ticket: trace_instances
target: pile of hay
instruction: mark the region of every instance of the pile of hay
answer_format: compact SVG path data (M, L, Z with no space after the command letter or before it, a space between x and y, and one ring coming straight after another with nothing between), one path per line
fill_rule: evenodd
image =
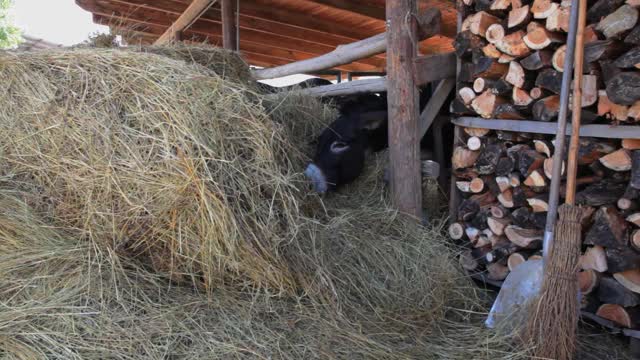
M439 228L427 229L405 221L387 207L380 171L384 153L371 163L361 181L325 201L309 193L301 172L309 154L309 142L332 118L334 111L311 98L290 96L277 99L263 97L248 80L245 64L225 54L190 56L199 49L173 48L144 51L80 49L0 55L0 257L0 329L0 356L9 358L122 359L161 358L338 358L525 359L523 348L515 352L508 341L480 327L486 299L454 264L455 250L448 246Z

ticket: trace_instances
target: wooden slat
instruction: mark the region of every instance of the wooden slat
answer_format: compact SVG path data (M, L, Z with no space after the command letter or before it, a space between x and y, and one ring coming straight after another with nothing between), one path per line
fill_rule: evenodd
M372 18L381 20L385 20L385 7L378 7L365 4L358 3L353 1L335 0L308 0L314 3L321 4L330 7L365 16Z
M455 78L451 77L443 80L439 83L421 114L419 120L420 138L424 137L426 133L441 109L452 90L455 88Z
M519 120L487 119L471 117L461 117L453 120L454 124L461 126L518 132L548 134L556 134L557 130L557 123L553 122L546 122ZM640 139L640 126L631 126L621 125L617 126L607 125L592 124L588 125L584 125L580 127L580 135L586 137L613 138L620 139L629 138ZM567 135L571 135L571 127L567 125Z
M177 20L167 29L165 33L156 40L156 44L163 44L172 41L175 37L175 32L184 30L192 24L203 13L213 4L215 0L193 0L192 2Z

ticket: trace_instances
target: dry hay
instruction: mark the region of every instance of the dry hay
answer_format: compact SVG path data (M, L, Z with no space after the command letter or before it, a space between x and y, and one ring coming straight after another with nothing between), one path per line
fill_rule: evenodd
M126 359L156 358L409 359L523 359L526 353L514 350L504 338L480 327L487 300L454 265L456 249L448 248L440 228L424 228L407 222L388 208L381 177L384 153L371 162L361 180L325 200L308 193L300 172L307 160L310 140L332 116L333 112L311 98L290 96L268 100L244 83L219 76L215 67L158 55L118 50L79 50L0 55L0 208L0 340L0 357L24 359L54 358L77 359L105 358Z

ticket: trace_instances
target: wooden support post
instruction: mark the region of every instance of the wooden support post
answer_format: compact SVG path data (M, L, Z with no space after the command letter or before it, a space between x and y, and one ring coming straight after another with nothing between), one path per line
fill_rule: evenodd
M215 0L193 0L191 3L172 25L155 41L154 45L160 45L168 43L175 39L175 32L182 31L187 28L192 24L208 9L212 6Z
M387 71L390 165L393 202L399 211L417 219L421 219L421 191L418 120L419 114L419 94L413 74L413 65L417 52L415 41L418 37L416 20L414 15L417 10L415 0L398 0L386 2L387 32Z
M239 10L236 8L237 0L221 0L222 23L223 43L223 47L228 50L237 51L238 49L237 27L236 18L236 12Z

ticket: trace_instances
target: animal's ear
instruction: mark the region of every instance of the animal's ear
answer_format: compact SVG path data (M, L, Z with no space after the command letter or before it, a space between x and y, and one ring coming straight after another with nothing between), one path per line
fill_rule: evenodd
M348 150L350 149L350 145L344 142L336 140L330 145L330 149L331 153L337 155L343 153Z
M382 126L387 119L387 113L386 109L381 111L373 111L361 113L359 117L360 124L363 129L370 130L376 129Z

